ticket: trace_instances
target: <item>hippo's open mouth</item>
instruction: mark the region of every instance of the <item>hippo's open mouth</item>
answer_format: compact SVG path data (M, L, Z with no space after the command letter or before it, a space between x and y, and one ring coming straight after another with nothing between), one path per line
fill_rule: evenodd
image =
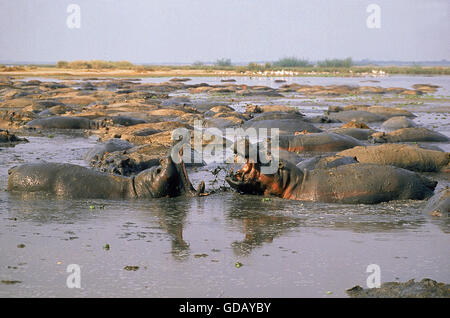
M234 173L231 171L225 179L232 188L242 193L259 194L264 194L264 189L260 180L260 176L259 165L251 162L247 161L242 168Z
M176 164L175 163L180 178L184 188L186 192L192 195L199 196L197 195L202 195L205 191L205 185L204 181L201 181L201 182L197 189L195 189L191 182L187 173L185 165L183 161L181 159L180 163Z

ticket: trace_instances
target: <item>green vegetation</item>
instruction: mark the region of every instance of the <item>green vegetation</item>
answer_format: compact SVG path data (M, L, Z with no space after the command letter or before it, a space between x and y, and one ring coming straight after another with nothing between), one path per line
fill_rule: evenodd
M204 74L201 76L216 75L215 71L227 71L234 72L238 75L252 75L252 73L263 72L270 76L272 72L281 71L281 70L294 72L294 75L303 76L352 76L366 74L370 74L374 71L393 75L397 74L416 75L450 75L450 67L432 66L421 66L417 65L409 66L387 66L365 65L355 65L351 58L343 59L331 59L317 62L316 66L307 60L294 57L286 57L274 62L258 63L252 62L247 65L233 65L231 59L225 58L219 59L214 63L209 64L199 61L189 65L147 65L133 64L127 61L80 60L70 61L59 61L55 64L51 65L37 65L33 64L25 65L0 65L0 72L29 72L44 68L49 72L53 69L76 70L127 70L138 73L142 76L152 76L151 72L170 72L176 70L185 71L187 76L195 76L200 74L196 72L190 75L188 71L194 70Z
M86 61L82 60L71 61L73 62L62 61L58 61L56 66L59 68L78 69L134 69L135 67L131 62L125 61L121 61L115 62L111 61L97 60Z
M301 59L294 57L287 57L280 59L272 64L275 67L309 67L313 66L309 61L305 59Z
M224 59L217 59L216 63L215 63L217 66L226 67L232 66L231 59L227 59L223 58Z
M350 58L342 59L329 59L331 60L325 59L327 60L317 62L317 66L320 67L337 67L339 68L344 67L348 68L354 65L353 64L352 58L348 57Z

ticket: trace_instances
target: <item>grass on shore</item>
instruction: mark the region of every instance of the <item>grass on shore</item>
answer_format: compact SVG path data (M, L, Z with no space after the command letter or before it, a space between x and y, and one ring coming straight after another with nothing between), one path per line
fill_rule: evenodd
M291 58L283 58L276 62L272 63L268 62L264 64L250 63L244 66L232 65L230 60L226 59L218 60L215 65L206 65L200 62L197 62L191 65L136 65L126 61L120 61L116 62L99 60L85 61L60 61L56 64L50 65L18 65L10 66L0 65L0 72L22 72L26 73L41 70L48 70L50 73L52 70L83 71L104 71L125 70L136 73L151 75L151 72L165 72L182 71L187 74L190 71L199 71L205 75L216 75L214 73L225 71L230 73L234 76L241 75L269 75L281 75L272 73L279 71L293 72L297 75L324 75L328 74L332 75L343 76L371 74L374 70L378 72L382 71L388 74L425 75L450 75L450 67L438 66L429 67L423 66L377 66L373 65L361 66L352 65L351 59L339 60L326 60L313 65L306 60Z

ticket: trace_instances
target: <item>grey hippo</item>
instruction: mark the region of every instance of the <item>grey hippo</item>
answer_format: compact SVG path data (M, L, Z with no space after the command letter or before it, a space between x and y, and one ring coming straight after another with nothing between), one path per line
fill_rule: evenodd
M202 182L197 191L191 184L183 162L176 164L170 155L160 160L160 165L145 170L133 177L127 177L103 173L80 166L60 163L46 163L26 164L9 169L8 191L25 193L38 192L55 195L60 197L81 198L120 199L172 197L183 195L198 195L204 192L204 182Z
M367 164L357 163L340 165L334 168L307 170L303 170L293 164L280 159L278 170L273 174L261 174L261 164L249 161L239 170L235 173L231 172L226 178L231 187L242 193L270 195L292 200L347 203L352 204L374 204L391 200L410 199L424 199L432 196L437 183L411 171L391 166L382 166L374 164Z

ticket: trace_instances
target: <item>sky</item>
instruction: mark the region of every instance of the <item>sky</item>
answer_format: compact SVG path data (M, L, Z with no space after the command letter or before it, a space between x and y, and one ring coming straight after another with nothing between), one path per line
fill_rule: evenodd
M229 58L234 62L273 61L283 57L293 56L314 61L330 58L342 58L351 57L355 60L439 61L443 59L450 60L450 0L444 0L313 0L88 0L0 0L0 61L55 62L59 60L126 60L136 63L191 63L197 61L209 62L222 58ZM72 12L67 12L69 4L77 4L80 9L79 28L69 28L67 21ZM367 7L375 3L379 8L379 28L368 28L367 21L374 11L367 12Z

